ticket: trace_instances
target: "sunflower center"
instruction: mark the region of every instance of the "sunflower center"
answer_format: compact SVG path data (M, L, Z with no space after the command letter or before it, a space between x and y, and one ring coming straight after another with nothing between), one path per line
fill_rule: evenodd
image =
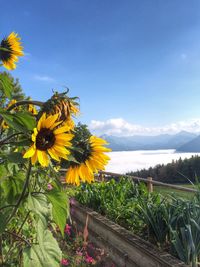
M7 39L3 39L1 42L0 47L6 49L10 50L9 51L3 50L0 49L0 58L2 61L6 61L10 59L12 54L12 51L11 46Z
M53 146L55 142L55 136L52 130L46 128L42 128L38 133L36 139L36 148L40 150L45 151Z
M77 161L81 163L83 163L87 160L88 160L91 155L91 148L89 144L90 143L84 142L79 142L78 145L79 149L80 147L83 152L82 153L78 151L75 151L74 156Z

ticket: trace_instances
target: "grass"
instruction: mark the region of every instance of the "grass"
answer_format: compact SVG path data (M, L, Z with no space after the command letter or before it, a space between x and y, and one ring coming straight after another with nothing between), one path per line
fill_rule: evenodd
M154 186L154 189L155 191L160 193L165 196L170 195L171 195L175 197L179 197L187 199L191 199L193 198L195 193L191 192L185 192L180 190L169 188L162 186ZM180 184L180 186L191 188L195 189L194 185L190 184Z

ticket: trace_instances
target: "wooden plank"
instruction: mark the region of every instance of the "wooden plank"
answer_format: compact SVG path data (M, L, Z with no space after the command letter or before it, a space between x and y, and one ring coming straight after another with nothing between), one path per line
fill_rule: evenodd
M124 177L130 178L134 180L135 181L140 182L140 181L148 184L149 182L149 180L145 178L137 177L135 176L122 174L110 172L104 171L99 171L98 175L103 175L105 176L118 177L118 178L123 176ZM150 182L154 185L158 185L161 186L178 190L186 192L190 192L194 193L198 192L198 190L181 186L178 186L173 184L169 184L157 181L156 181L152 179L152 182ZM60 173L65 172L68 170L66 169L60 169Z
M77 203L72 204L73 211L71 217L76 223L77 228L81 230L84 229L87 218L89 218L88 223L89 240L90 240L100 247L104 248L110 257L117 267L182 267L190 267L171 255L169 253L161 251L148 242L135 235L124 228L116 224L92 210L84 207Z

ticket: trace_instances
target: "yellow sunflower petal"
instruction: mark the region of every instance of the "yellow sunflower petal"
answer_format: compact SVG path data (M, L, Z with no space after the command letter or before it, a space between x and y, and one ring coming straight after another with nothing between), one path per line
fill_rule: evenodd
M46 118L43 123L43 127L46 128L51 129L52 126L55 127L54 125L56 121L58 118L59 114L54 114L56 115L51 115ZM59 124L61 123L60 121Z
M43 129L43 124L46 118L46 113L43 113L38 122L37 126L37 130L40 131L41 129L42 127Z
M44 167L47 167L49 164L49 159L47 153L45 151L37 150L37 154L39 163Z
M31 158L31 161L33 165L36 163L37 159L37 149L34 154Z
M29 158L33 156L35 152L35 148L33 144L25 153L23 156L23 158Z
M73 134L61 133L63 134L57 134L56 136L56 140L60 140L71 141L74 136Z
M49 151L48 152L52 158L58 161L60 161L60 159L57 152L52 148L51 148L47 150Z
M53 149L55 149L57 151L67 155L70 154L70 151L68 150L63 146L61 146L54 144Z
M64 126L59 128L55 130L54 129L54 133L55 135L60 134L66 132L68 132L70 130L68 126Z

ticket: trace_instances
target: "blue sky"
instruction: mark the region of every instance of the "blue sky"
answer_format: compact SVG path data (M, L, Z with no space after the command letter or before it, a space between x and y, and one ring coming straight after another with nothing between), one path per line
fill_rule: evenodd
M51 96L52 89L63 91L65 86L70 87L70 96L79 96L82 114L79 120L90 125L91 129L100 133L119 134L156 133L182 130L200 131L200 0L136 0L90 0L24 1L20 0L4 1L0 0L1 7L3 6L0 19L0 25L2 37L13 31L18 32L22 38L26 54L20 61L16 70L12 72L13 76L18 77L26 94L37 100L44 100Z

